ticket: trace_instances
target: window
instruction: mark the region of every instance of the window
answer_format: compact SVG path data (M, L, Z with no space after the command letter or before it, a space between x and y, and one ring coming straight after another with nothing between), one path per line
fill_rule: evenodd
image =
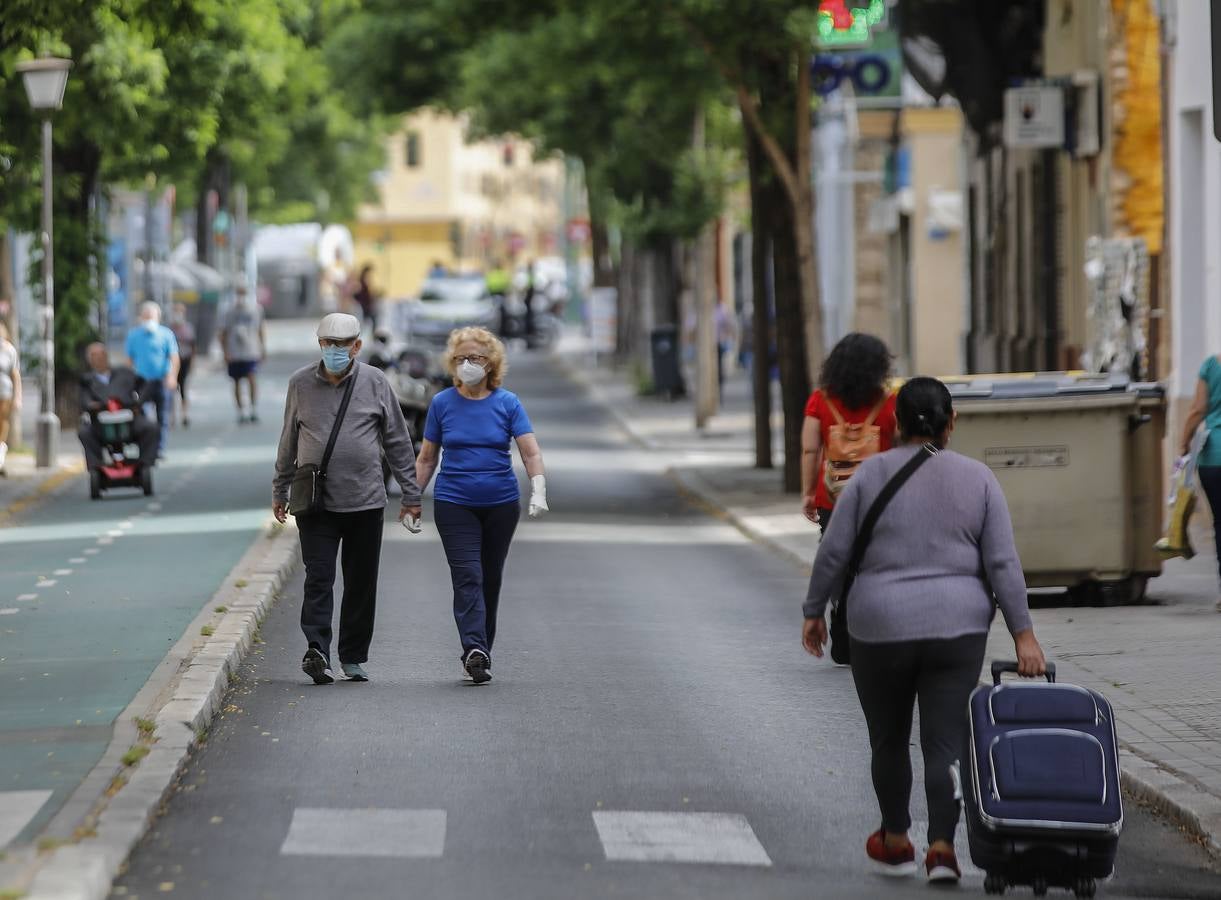
M418 132L413 131L406 134L406 165L410 168L418 168L421 164L421 159L420 136Z

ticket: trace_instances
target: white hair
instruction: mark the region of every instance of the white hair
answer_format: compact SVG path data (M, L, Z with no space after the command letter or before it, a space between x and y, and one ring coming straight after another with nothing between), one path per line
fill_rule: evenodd
M156 321L160 321L161 317L161 311L160 307L157 303L149 301L142 304L140 309L142 318L150 318Z

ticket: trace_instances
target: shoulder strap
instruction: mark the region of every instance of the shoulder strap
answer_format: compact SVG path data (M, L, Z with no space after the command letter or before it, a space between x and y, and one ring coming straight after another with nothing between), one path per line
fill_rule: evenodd
M823 394L824 403L830 410L836 421L835 424L842 425L844 424L844 418L828 393L824 391Z
M884 392L882 399L874 406L864 424L867 427L872 426L880 413L888 401L890 395Z
M331 430L328 441L318 469L324 477L334 449L339 429L346 414L353 388L359 369L358 361L354 366L352 373L345 388L341 403Z
M877 523L885 509L900 488L915 472L921 466L938 451L926 443L885 485L867 512L856 537L848 567L848 577L845 581L844 597L857 574Z

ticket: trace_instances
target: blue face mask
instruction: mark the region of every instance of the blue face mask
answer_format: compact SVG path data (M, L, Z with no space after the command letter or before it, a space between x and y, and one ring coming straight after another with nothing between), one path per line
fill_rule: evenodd
M350 348L342 347L327 346L322 348L322 357L323 363L327 370L333 374L339 374L346 370L351 363Z

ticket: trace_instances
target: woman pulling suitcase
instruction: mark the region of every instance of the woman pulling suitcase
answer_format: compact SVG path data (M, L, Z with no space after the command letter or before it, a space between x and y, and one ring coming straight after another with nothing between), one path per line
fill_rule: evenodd
M1045 659L1032 629L1025 584L1005 499L993 472L979 462L946 450L956 417L946 385L932 378L914 378L898 393L896 409L902 445L863 462L842 493L819 549L804 606L803 646L820 658L828 637L824 614L832 594L847 580L846 602L853 678L867 723L872 755L872 777L881 813L881 827L867 838L866 853L878 871L893 876L916 872L915 851L909 836L912 777L909 743L914 705L919 702L929 824L925 871L930 882L956 882L961 876L953 845L959 814L950 768L960 754L966 727L964 709L981 672L989 627L998 604L1014 640L1020 674L1033 677L1045 672Z

